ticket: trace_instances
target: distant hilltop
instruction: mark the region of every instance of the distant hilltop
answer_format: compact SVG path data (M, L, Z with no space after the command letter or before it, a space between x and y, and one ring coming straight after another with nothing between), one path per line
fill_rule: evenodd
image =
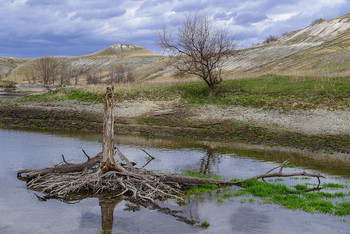
M257 76L269 73L285 75L338 76L350 75L350 13L344 15L330 20L318 19L304 29L285 33L280 37L266 35L266 40L247 49L241 50L233 56L226 59L224 67L225 76L229 78L236 77L244 77ZM167 79L175 74L174 66L169 65L167 61L167 57L155 54L141 46L132 44L117 43L95 53L83 56L66 58L57 56L56 60L74 71L79 71L84 70L85 72L98 71L102 80L108 78L111 74L113 67L120 66L134 71L138 80L158 80ZM15 81L19 83L28 83L28 74L33 74L33 68L37 59L10 58L0 57L0 78ZM79 72L79 79L82 83L86 82L87 73Z

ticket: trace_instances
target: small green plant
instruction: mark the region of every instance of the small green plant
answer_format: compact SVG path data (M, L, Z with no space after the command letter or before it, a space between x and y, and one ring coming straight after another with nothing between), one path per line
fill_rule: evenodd
M223 203L223 199L219 198L217 198L217 203Z
M210 224L208 221L203 221L201 224L202 227L207 228L211 225Z
M248 200L249 203L254 203L255 199L251 198L249 199Z
M233 195L232 191L231 193L225 193L221 196L224 198L228 198L233 196Z

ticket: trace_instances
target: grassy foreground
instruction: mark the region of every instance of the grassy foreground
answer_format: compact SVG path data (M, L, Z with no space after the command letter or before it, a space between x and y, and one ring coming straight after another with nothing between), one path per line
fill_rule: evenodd
M178 100L183 103L198 104L229 105L238 105L259 108L306 109L321 107L331 109L344 109L350 107L350 77L327 78L282 76L274 75L267 75L257 78L230 80L225 81L213 90L209 90L204 82L181 83L167 84L139 84L117 85L115 95L118 101L127 100ZM64 100L68 99L91 102L103 102L104 87L85 87L83 88L63 89L52 92L48 94L33 96L21 100L21 101L50 100Z

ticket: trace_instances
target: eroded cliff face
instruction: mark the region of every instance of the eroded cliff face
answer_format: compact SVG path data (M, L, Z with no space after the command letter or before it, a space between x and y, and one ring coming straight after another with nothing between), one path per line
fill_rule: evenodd
M266 64L283 59L283 63L275 64L281 70L288 68L288 60L287 58L300 52L304 52L316 47L323 49L323 45L324 45L340 38L347 39L337 44L337 48L343 45L347 48L347 43L350 38L350 14L347 14L340 17L329 20L325 20L311 25L303 29L287 33L275 41L269 43L263 42L259 44L238 52L235 56L229 57L225 63L224 70L231 71L243 71L241 72L256 71L267 72L264 66ZM302 63L302 55L299 58L291 57L291 60L299 59ZM286 67L282 67L284 63Z

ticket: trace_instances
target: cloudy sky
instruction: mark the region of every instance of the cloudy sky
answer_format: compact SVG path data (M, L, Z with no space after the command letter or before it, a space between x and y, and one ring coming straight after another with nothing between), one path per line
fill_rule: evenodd
M0 56L23 57L39 57L44 55L53 56L74 56L83 55L95 52L115 43L131 43L140 45L156 53L162 54L155 43L157 39L157 31L164 24L174 28L183 21L186 14L196 13L205 14L211 17L216 25L227 27L239 43L240 48L248 47L253 43L261 42L269 35L279 36L283 33L303 28L310 24L316 18L330 19L349 12L350 0L212 0L92 0L0 0Z

